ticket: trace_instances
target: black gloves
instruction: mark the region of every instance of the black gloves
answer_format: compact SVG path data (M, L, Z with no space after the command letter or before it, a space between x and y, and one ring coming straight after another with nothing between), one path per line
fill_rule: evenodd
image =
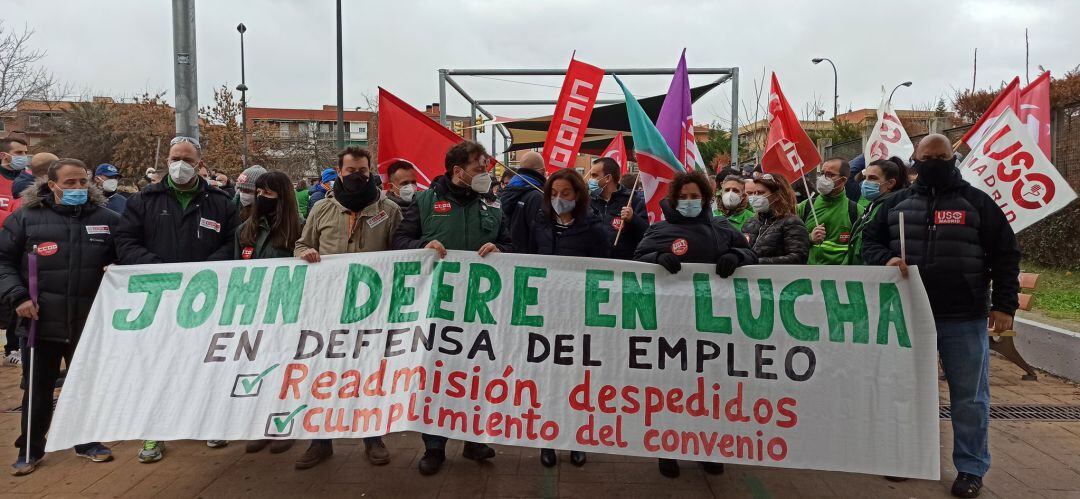
M732 275L738 265L738 259L737 255L730 253L726 253L717 260L716 269L716 274L722 278L726 278Z
M657 256L657 263L662 266L672 274L678 273L681 269L681 263L677 256L671 253L662 253Z

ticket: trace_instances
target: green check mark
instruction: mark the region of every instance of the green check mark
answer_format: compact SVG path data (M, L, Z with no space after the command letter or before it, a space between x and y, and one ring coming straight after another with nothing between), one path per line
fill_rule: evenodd
M289 424L292 419L299 413L308 407L305 403L287 415L284 419L277 417L272 418L273 423L279 433L285 431L285 429Z
M261 381L261 380L280 364L274 364L263 371L258 375L250 380L243 378L240 381L246 393L250 393Z

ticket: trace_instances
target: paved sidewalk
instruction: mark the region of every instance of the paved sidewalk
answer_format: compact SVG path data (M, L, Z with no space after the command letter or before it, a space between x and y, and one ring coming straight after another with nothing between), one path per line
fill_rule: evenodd
M358 441L338 441L333 458L312 470L294 471L292 463L307 445L303 441L284 454L244 454L244 442L236 442L223 449L208 449L202 441L171 442L164 461L144 465L135 460L141 443L131 441L111 444L117 460L102 465L76 457L71 450L49 454L36 472L26 477L10 477L6 468L16 458L13 446L0 452L4 472L0 480L0 496L7 497L299 497L587 497L693 498L698 497L872 497L877 498L946 497L955 472L950 463L951 437L948 423L942 423L942 480L892 483L878 477L858 474L784 470L746 466L730 466L723 476L706 476L697 464L683 461L681 478L673 480L660 476L654 460L591 453L584 468L573 468L564 452L559 467L550 470L539 466L538 450L497 446L498 457L483 466L460 458L460 443L448 447L448 463L439 475L424 478L416 472L416 463L423 451L418 434L394 434L384 438L394 457L389 466L375 467L368 464ZM994 421L991 425L991 445L994 464L986 479L983 498L1080 498L1080 423ZM1080 405L1080 388L1043 374L1037 382L1020 381L1021 371L1000 358L993 357L991 379L993 404L1025 404ZM4 368L0 370L0 408L7 409L19 405L18 369ZM0 441L8 445L17 438L18 414L0 413ZM947 397L942 384L942 402Z

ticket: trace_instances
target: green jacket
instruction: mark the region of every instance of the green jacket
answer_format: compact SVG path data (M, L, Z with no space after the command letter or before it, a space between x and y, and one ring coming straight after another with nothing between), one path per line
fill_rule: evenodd
M237 228L234 240L234 259L240 259L244 260L253 259L292 257L294 251L284 248L280 248L272 245L269 240L270 230L265 218L260 217L258 221L259 225L259 229L254 246L241 247L240 242L240 237L245 228L252 220L245 221Z
M714 217L721 217L726 218L731 225L738 231L740 232L745 221L753 217L755 213L750 209L745 207L745 209L733 215L729 216L724 215L720 209L714 209L713 212Z
M503 252L512 252L508 231L503 221L503 214L500 203L492 195L457 195L446 176L440 176L433 183L432 188L421 192L415 196L413 205L408 208L400 226L393 237L393 249L417 249L436 239L448 250L476 251L486 243L494 243Z
M842 265L848 252L853 226L858 219L862 211L855 202L850 201L842 192L838 197L818 196L814 198L813 211L806 205L806 201L799 203L797 211L807 228L808 232L812 232L818 222L826 226L826 239L820 244L811 246L808 265Z
M860 199L860 207L865 207L852 229L848 250L843 263L845 265L865 265L864 261L862 257L863 233L870 222L874 219L879 208L891 193L887 193L879 197L874 201L870 201L863 198Z
M298 206L300 216L305 219L307 218L308 208L308 204L310 193L308 189L303 189L296 192L296 198Z

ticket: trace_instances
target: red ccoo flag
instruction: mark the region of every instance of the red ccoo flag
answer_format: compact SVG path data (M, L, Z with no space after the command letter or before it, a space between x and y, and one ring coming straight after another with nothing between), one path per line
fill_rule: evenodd
M816 167L821 159L816 147L804 130L782 92L775 73L772 76L769 101L770 125L765 152L761 160L763 172L781 175L789 182L793 182L803 176L807 170Z
M549 174L562 168L573 167L582 141L586 132L593 108L597 99L601 82L605 72L600 68L572 59L561 88L559 99L548 130L542 154Z
M1051 158L1051 151L1052 147L1050 129L1050 74L1047 70L1021 91L1019 97L1019 107L1017 111L1018 117L1026 126L1032 137L1036 139L1039 147L1047 158Z
M378 137L378 171L385 173L390 164L398 160L403 160L413 164L416 168L419 187L428 188L432 180L445 172L445 156L448 148L464 140L428 116L414 108L384 89L379 87Z
M972 149L980 142L986 132L1006 109L1010 109L1019 115L1019 77L1017 76L1000 92L988 108L979 119L960 140Z
M621 174L625 174L627 171L627 164L628 166L625 144L622 132L619 132L613 139L609 146L605 149L601 155L601 157L607 157L616 161L620 167Z

